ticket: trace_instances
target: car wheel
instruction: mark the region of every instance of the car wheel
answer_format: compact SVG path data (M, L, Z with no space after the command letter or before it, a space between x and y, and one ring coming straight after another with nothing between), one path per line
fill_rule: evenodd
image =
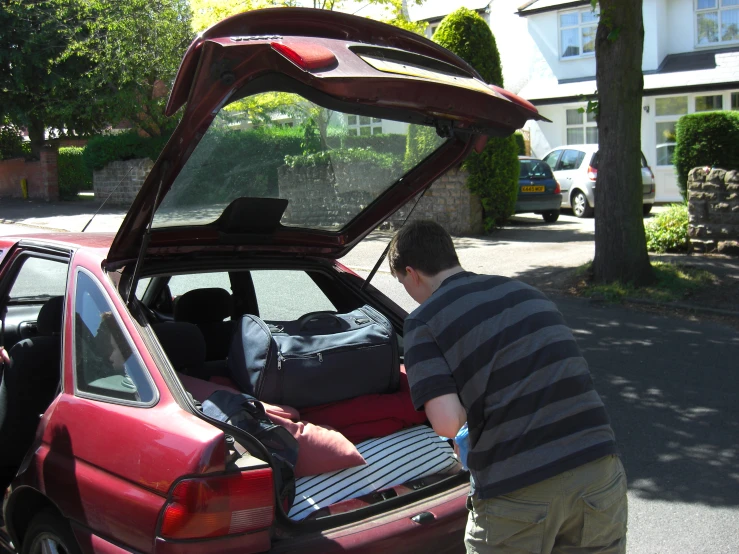
M589 205L586 195L581 191L576 191L571 200L571 204L573 212L576 217L581 218L591 217L593 214L593 208Z
M551 211L546 211L542 213L542 216L545 222L549 223L553 223L557 221L561 212L558 210L549 210Z
M68 522L64 518L45 512L37 515L32 519L23 541L22 554L82 554Z
M643 215L645 216L649 214L651 212L653 204L643 204Z

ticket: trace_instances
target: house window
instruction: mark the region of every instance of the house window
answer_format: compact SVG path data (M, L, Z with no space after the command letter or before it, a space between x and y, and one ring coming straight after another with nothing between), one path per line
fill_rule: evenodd
M366 116L347 115L347 125L349 134L360 135L364 136L378 134L382 133L382 119Z
M559 14L560 39L560 50L561 58L568 59L593 56L595 49L595 39L599 14L589 9L585 10L564 12Z
M695 8L696 18L696 42L698 46L739 42L739 0L696 0Z
M433 24L435 25L429 25L428 30L429 28L429 38L432 38L436 31L438 27L438 24Z
M695 112L722 110L723 108L723 95L712 95L710 96L697 96L695 99Z
M739 92L732 92L731 95L731 110L739 110Z
M656 155L657 165L672 165L672 158L675 147L675 126L679 117L688 113L688 96L675 96L673 97L656 98L655 103L656 147Z
M584 112L577 108L566 110L566 144L598 144L598 130L594 112Z

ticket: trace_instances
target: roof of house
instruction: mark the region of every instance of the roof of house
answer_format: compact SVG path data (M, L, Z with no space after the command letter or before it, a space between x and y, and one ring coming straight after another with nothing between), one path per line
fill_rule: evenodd
M436 19L440 19L462 7L465 7L473 11L481 11L487 8L492 0L425 0L420 6L412 2L408 2L408 10L411 21L432 21Z
M654 96L663 94L697 92L730 88L739 88L739 49L735 48L728 50L716 50L708 52L691 52L667 56L658 70L644 73L644 96ZM593 96L597 87L595 77L591 76L583 79L557 81L556 78L531 80L518 94L536 105L541 105L583 100L581 96Z
M518 14L523 17L539 13L589 5L591 4L590 0L529 0L518 8Z

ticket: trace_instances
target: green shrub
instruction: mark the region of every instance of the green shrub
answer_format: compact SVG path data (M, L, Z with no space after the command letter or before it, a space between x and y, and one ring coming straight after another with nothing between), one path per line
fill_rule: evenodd
M690 114L681 117L676 124L676 143L673 159L678 175L678 184L683 198L687 198L687 183L688 173L695 167L713 166L728 170L739 169L739 112L719 111Z
M90 171L103 169L109 162L145 158L156 160L168 140L170 135L155 137L140 137L136 131L127 131L123 133L97 136L90 139L84 151L83 158L85 165Z
M84 148L76 147L61 147L58 152L58 179L59 193L61 198L66 199L75 197L80 190L91 190L93 185L92 178L92 171L87 168L83 161L83 156Z
M501 224L513 214L517 192L519 167L518 156L520 149L515 136L504 138L490 138L484 150L480 154L472 153L463 166L469 172L468 185L469 189L480 197L484 209L485 225L488 230L492 227ZM499 55L494 37L487 23L475 12L466 8L460 8L443 19L433 37L434 41L458 55L476 69L487 83L503 86L503 78Z
M0 160L13 159L13 158L26 157L27 151L24 147L24 143L20 129L5 119L0 124Z
M519 156L523 156L527 155L525 141L523 134L518 131L513 135L516 142L518 154Z
M688 223L688 208L686 204L672 204L668 210L653 217L645 226L648 251L660 253L669 252L683 252L689 250Z
M323 165L327 164L329 161L346 163L371 161L381 167L390 168L396 163L396 158L390 154L380 153L376 152L369 148L350 148L348 149L324 151L302 155L287 155L284 160L286 165L292 168Z
M361 135L345 135L341 136L340 144L336 145L330 140L328 141L331 148L365 148L369 147L378 152L394 154L399 157L406 150L406 136L401 134L376 134L367 136ZM419 127L414 125L411 129Z

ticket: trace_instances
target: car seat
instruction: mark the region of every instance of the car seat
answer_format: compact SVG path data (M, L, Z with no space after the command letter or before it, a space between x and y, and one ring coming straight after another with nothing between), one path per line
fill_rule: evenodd
M53 297L42 306L37 318L38 336L19 341L8 351L12 362L5 368L0 385L0 466L0 490L4 490L12 481L23 458L33 442L40 417L47 409L55 397L59 388L61 373L61 337L64 297Z
M232 297L225 289L217 288L205 288L188 291L176 300L174 311L174 322L187 322L196 325L200 330L205 340L206 348L206 361L225 360L228 354L233 328L233 323L230 319L232 311Z

